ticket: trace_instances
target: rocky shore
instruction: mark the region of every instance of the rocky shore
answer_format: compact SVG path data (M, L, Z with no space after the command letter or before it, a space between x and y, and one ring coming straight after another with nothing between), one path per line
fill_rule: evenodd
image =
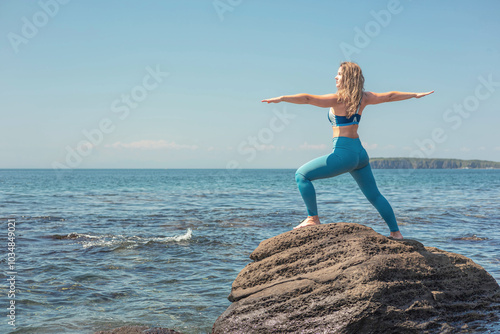
M424 245L414 240L392 240L363 225L348 223L335 223L304 228L287 232L262 242L249 257L253 260L241 271L232 285L232 291L228 298L233 303L215 322L212 333L316 333L471 333L481 329L481 325L489 321L498 321L500 310L500 288L495 279L480 266L467 257Z

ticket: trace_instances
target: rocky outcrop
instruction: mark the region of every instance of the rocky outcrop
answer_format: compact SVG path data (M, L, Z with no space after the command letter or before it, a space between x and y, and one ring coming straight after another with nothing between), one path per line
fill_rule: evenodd
M349 223L338 223L314 226L290 231L262 242L250 256L253 261L240 272L233 284L229 300L233 303L215 322L212 333L316 333L454 333L459 332L468 333L475 320L491 321L497 319L500 312L500 288L495 279L481 267L465 256L430 247L424 247L420 242L412 240L392 240L362 225Z

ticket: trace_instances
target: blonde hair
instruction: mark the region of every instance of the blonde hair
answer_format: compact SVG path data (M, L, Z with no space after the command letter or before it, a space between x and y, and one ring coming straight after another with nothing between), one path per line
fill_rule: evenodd
M355 113L363 95L364 85L364 78L360 67L356 63L350 62L342 62L340 65L342 77L338 91L339 102L346 104L346 108L347 118L352 117Z

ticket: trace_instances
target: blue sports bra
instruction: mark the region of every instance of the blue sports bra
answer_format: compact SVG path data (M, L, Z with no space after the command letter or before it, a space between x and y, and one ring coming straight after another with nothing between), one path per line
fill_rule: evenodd
M361 99L356 110L355 114L348 118L345 116L338 116L332 113L333 108L330 108L328 114L328 118L332 126L347 126L355 124L359 124L361 116L358 113L361 103Z

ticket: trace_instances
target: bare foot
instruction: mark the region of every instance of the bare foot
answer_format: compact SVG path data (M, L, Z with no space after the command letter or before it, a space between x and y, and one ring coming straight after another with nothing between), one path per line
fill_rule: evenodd
M292 229L296 229L309 226L319 225L321 224L318 216L317 215L315 216L309 216L297 226Z
M390 234L390 238L396 239L398 240L402 240L404 239L400 231L395 231L397 232L391 232Z

